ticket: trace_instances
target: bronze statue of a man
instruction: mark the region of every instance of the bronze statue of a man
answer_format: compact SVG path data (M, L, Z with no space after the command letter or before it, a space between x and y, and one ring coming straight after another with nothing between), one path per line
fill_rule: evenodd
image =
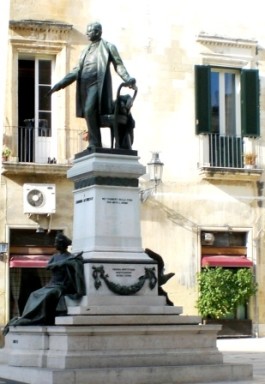
M77 82L76 99L76 116L85 118L89 134L91 147L102 147L100 128L100 115L107 115L113 113L113 105L112 84L110 68L111 63L118 74L131 88L135 88L136 80L130 76L125 67L116 47L112 44L106 41L101 38L102 32L102 27L100 23L96 22L87 25L87 36L90 43L81 53L78 65L60 81L51 88L49 95L69 85L75 81Z

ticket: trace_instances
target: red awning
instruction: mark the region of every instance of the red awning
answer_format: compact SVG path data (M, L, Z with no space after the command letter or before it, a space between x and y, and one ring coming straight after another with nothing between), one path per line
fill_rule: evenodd
M208 255L206 256L202 256L201 265L203 267L209 266L212 267L220 266L221 267L252 267L254 263L250 260L246 258L248 257L242 255L242 256L221 255Z
M11 255L10 258L10 262L9 264L10 268L45 268L51 256L49 255Z

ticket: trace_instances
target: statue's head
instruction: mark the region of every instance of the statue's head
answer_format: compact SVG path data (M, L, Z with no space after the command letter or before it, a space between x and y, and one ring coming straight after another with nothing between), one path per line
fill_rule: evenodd
M86 35L88 36L88 40L92 42L94 42L100 40L102 33L102 25L98 22L94 22L89 24L88 23Z
M72 241L67 237L61 233L58 233L55 238L55 245L56 249L61 250L66 250L68 246L70 246L72 243Z

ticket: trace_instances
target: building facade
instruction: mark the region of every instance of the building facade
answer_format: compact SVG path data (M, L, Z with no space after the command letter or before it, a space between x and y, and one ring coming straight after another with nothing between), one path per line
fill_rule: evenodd
M136 122L133 149L137 149L141 164L147 164L153 151L158 151L164 164L163 182L153 191L153 185L146 174L140 181L141 221L143 248L149 248L163 256L166 270L176 275L164 286L174 304L183 307L183 314L197 314L196 303L198 295L196 275L205 264L236 268L252 267L260 289L247 308L247 317L253 321L253 334L265 336L264 273L264 190L265 36L262 18L254 7L250 10L243 10L238 0L219 9L211 9L209 1L180 3L175 1L167 0L163 7L148 0L143 0L139 8L118 0L111 2L89 0L61 1L59 5L40 0L35 8L30 0L11 0L9 28L3 130L3 145L11 148L11 155L2 161L0 191L0 242L8 243L8 252L2 256L0 263L1 288L0 303L0 324L5 324L9 318L20 312L30 291L43 284L47 278L43 268L52 251L54 236L59 229L71 238L73 209L72 198L73 185L66 176L75 154L86 148L88 142L82 141L82 133L86 128L84 120L75 117L75 84L47 98L48 89L76 65L81 51L87 43L85 33L87 22L98 20L103 24L103 38L116 45L131 76L136 77L139 90L131 112ZM103 145L110 146L110 131L102 128ZM113 73L114 91L120 85L121 79Z

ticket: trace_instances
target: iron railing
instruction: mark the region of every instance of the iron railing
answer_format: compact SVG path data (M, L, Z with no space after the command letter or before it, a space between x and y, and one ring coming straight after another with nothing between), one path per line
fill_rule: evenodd
M73 160L75 154L82 151L87 147L88 143L82 140L82 130L64 129L57 129L52 132L50 128L43 126L36 128L31 124L24 125L26 126L12 127L4 127L4 141L7 141L12 151L12 158L16 158L16 161L30 163L50 163L67 164L72 158Z
M246 138L235 136L225 136L218 134L203 134L199 136L199 167L231 168L245 168L249 165L253 168L260 167L261 162L260 149L261 148L259 140L254 138Z

